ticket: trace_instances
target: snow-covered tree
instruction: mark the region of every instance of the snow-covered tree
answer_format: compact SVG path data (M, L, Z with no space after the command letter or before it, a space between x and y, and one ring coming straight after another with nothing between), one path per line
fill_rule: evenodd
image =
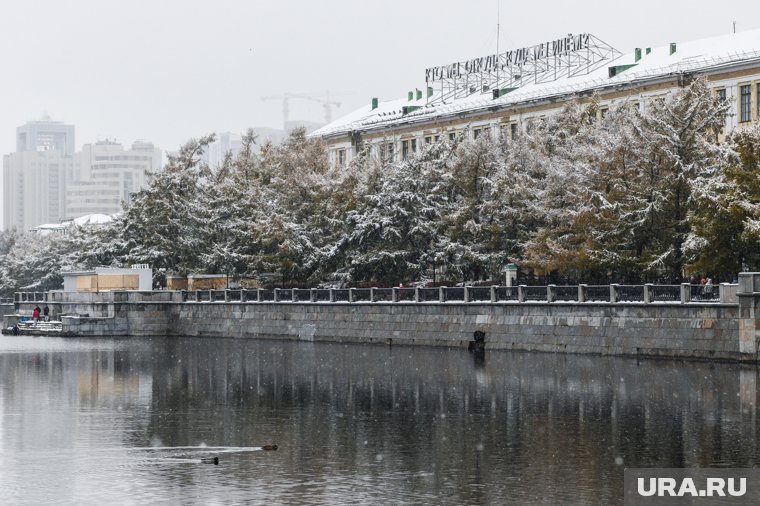
M691 216L692 232L685 249L691 260L690 269L696 273L710 273L719 280L730 281L740 270L760 270L760 125L747 129L739 130L730 135L723 145L721 162L717 170L698 179L693 186L697 205Z
M200 259L209 247L199 230L204 226L205 210L199 197L205 189L205 179L210 176L210 169L200 156L215 137L211 135L197 140L192 140L182 147L177 155L171 155L163 170L153 175L147 188L134 194L131 203L125 211L120 237L126 253L123 259L125 263L147 263L155 269L164 269L169 272L188 273L200 264Z
M611 270L626 269L628 275L675 281L682 279L686 262L685 245L691 228L689 219L697 204L691 191L694 183L714 174L719 152L715 145L716 133L724 124L726 105L720 104L702 79L695 82L671 95L648 102L643 114L629 114L623 121L634 129L630 136L627 129L611 149L604 180L607 187L605 204L600 209L606 218L595 231L596 241L592 254L599 263Z

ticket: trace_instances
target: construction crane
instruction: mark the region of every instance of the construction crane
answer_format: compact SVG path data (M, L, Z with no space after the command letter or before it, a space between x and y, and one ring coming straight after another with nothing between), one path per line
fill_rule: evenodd
M323 95L315 94L285 93L278 96L270 96L262 97L262 100L282 100L283 127L287 129L287 125L289 116L289 99L300 99L314 101L322 104L325 112L325 123L329 124L332 120L332 106L340 107L341 103L337 101L331 100L329 92L325 92Z

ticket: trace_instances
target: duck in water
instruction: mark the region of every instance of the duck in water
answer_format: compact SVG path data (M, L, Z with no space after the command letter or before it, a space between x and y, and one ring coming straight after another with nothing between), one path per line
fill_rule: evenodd
M212 457L214 458L209 457L207 458L201 458L201 462L207 464L211 464L218 465L219 463L219 458L217 457Z
M275 451L279 448L278 447L275 443L274 445L266 445L262 446L262 450L269 451Z

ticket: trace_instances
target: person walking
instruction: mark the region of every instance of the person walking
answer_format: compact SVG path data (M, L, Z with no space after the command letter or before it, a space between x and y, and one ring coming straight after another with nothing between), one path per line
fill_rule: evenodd
M45 322L49 322L49 313L50 311L48 305L46 304L43 310L44 320Z

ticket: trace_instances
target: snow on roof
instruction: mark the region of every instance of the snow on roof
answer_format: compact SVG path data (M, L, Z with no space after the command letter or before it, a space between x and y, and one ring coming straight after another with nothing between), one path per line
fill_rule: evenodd
M427 104L425 99L408 101L404 99L380 102L374 111L369 104L311 133L311 137L320 137L360 130L424 121L465 111L469 112L501 106L502 107L576 93L593 91L619 85L629 85L685 72L707 71L744 63L760 63L760 29L676 44L676 52L671 55L669 45L652 48L651 54L642 54L640 61L635 62L635 52L630 52L588 74L559 79L552 82L524 84L516 90L496 99L489 93L476 93L464 98L453 99L446 103ZM610 78L608 72L608 66L636 65ZM404 115L401 108L408 105L421 107ZM434 86L433 101L439 92Z
M90 225L97 224L104 224L109 223L113 221L116 215L106 214L90 214L72 220L73 224L80 226Z
M46 235L55 232L64 232L70 227L75 226L98 225L106 224L111 222L115 219L117 215L105 214L91 214L58 223L43 224L32 228L30 231L42 235Z

